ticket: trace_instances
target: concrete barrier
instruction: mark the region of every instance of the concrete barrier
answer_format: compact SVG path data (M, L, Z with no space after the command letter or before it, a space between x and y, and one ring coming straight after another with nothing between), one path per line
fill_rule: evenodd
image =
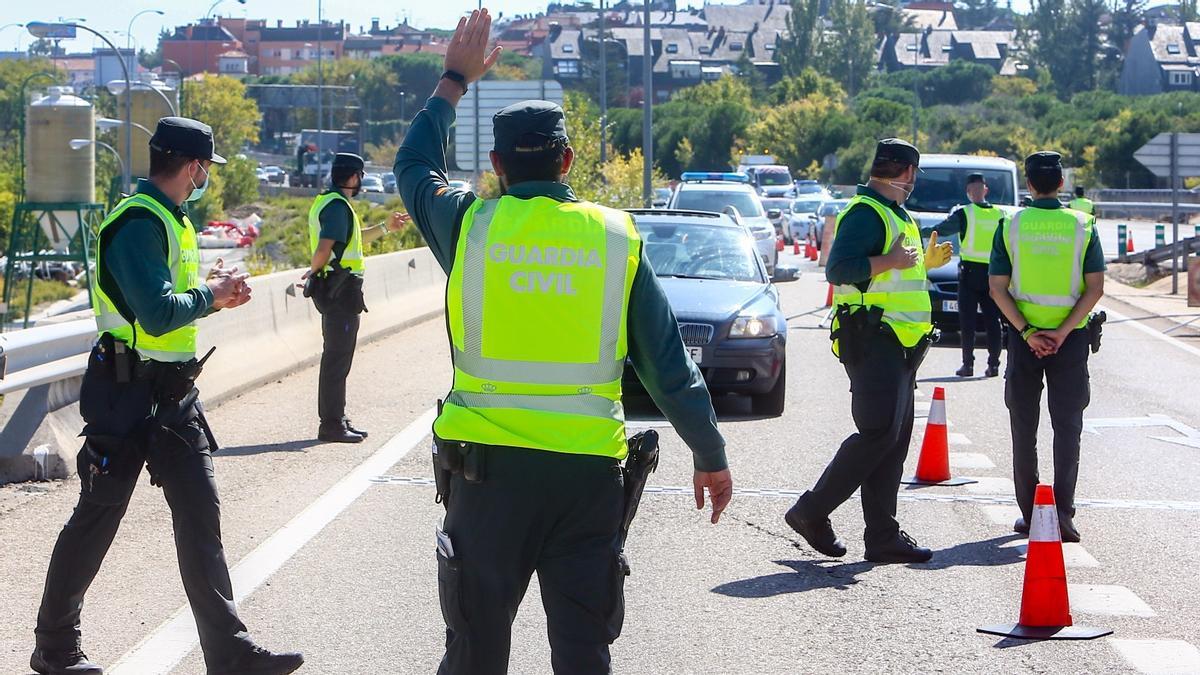
M299 281L303 270L292 270L252 278L253 300L241 308L216 313L199 321L199 349L202 354L212 346L217 347L198 383L204 401L211 406L319 361L322 345L320 314L297 288L294 296L287 291ZM0 403L0 484L33 479L62 478L74 473L74 458L80 447L76 436L82 427L77 404L81 378L75 377L6 396ZM445 275L427 247L367 258L364 292L368 312L363 314L359 342L364 343L438 316L443 310ZM317 414L313 409L314 433Z

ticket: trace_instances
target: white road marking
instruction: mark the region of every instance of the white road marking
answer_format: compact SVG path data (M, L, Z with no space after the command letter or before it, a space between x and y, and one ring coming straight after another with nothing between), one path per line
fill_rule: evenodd
M1102 309L1110 316L1113 321L1121 321L1135 329L1144 332L1173 346L1195 356L1200 356L1200 348L1195 347L1151 328L1145 325L1139 320L1132 320L1127 316L1106 306L1102 306L1097 309Z
M948 445L971 445L972 443L968 437L965 434L957 432L948 432Z
M431 408L392 438L285 525L242 559L230 571L235 593L235 602L241 602L277 571L308 542L374 484L373 478L386 471L429 435L436 412ZM116 662L108 672L112 675L153 675L169 673L198 643L196 624L189 606L185 603L173 615Z
M951 452L949 455L949 463L952 468L973 469L988 469L995 468L995 464L984 453L962 452Z
M986 494L990 495L997 494L1011 495L1015 493L1015 487L1011 479L1002 477L981 477L971 476L979 482L964 486L968 492L979 494Z
M1017 506L997 505L985 505L980 507L990 521L996 524L1007 528L1011 528L1017 519L1021 516L1021 512Z
M1156 613L1132 591L1124 586L1112 585L1068 584L1068 593L1072 611L1090 614L1121 616L1154 617Z
M1078 543L1063 543L1063 551L1064 563L1066 567L1079 568L1086 567L1091 568L1100 566L1100 562ZM1000 548L1012 548L1017 550L1023 558L1027 555L1027 542L1023 539L1003 543Z
M1133 668L1146 675L1175 675L1194 674L1200 672L1200 649L1183 640L1160 640L1110 639L1109 641Z
M1200 431L1164 415L1149 415L1144 417L1122 418L1089 418L1084 420L1084 431L1098 435L1100 429L1109 428L1142 428L1165 427L1175 431L1182 436L1151 436L1152 439L1185 446L1200 449Z

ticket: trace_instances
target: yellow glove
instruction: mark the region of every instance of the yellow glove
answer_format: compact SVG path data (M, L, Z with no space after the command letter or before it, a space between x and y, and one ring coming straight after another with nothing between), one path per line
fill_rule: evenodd
M938 268L946 264L950 261L952 254L952 246L950 242L938 243L938 236L936 230L931 234L925 254L925 266L927 270Z

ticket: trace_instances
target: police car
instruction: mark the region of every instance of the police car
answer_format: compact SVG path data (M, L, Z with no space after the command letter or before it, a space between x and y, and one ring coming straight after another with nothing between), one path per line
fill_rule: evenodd
M669 210L700 211L726 214L745 227L754 239L756 248L766 268L768 276L773 276L778 256L775 227L768 217L761 200L745 173L735 172L684 172L678 185L667 206Z

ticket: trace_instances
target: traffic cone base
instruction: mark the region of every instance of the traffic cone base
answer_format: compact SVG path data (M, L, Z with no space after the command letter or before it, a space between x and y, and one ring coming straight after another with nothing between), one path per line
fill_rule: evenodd
M956 486L979 482L973 479L952 477L950 472L948 450L947 422L945 404L945 390L941 386L935 388L915 475L902 479L902 483L914 485L925 485Z
M1043 627L1026 626L1015 623L985 626L977 628L976 632L1020 639L1035 640L1089 640L1113 634L1112 629L1107 629L1084 626Z

